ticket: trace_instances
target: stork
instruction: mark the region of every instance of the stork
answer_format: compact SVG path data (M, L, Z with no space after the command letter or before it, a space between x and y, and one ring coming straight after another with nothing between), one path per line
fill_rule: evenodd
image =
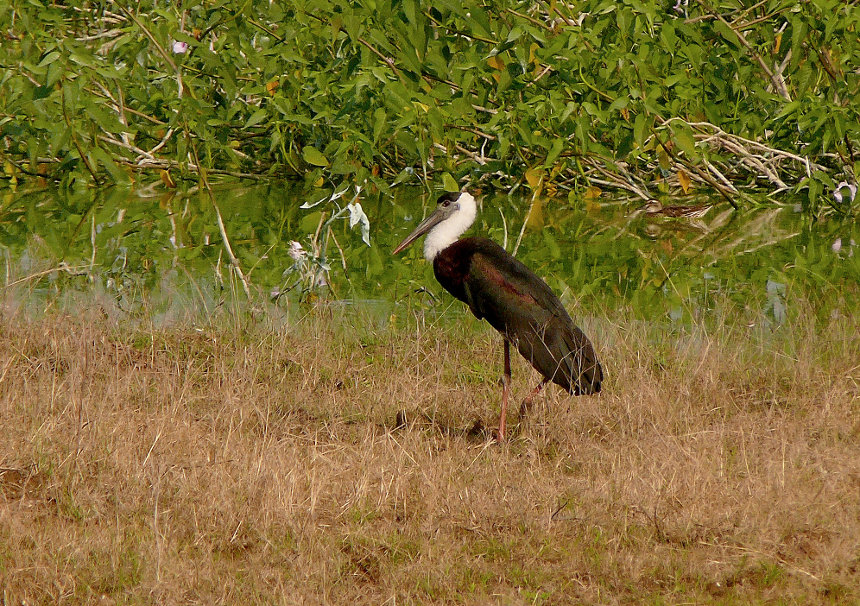
M525 413L536 395L551 381L575 396L600 392L603 373L591 343L584 333L574 324L561 302L544 281L495 242L483 237L459 238L474 222L477 212L476 199L467 192L443 194L439 199L436 210L423 221L391 253L398 254L425 233L424 256L433 266L436 279L454 297L467 304L476 318L486 320L502 335L504 352L503 392L497 439L504 442L511 375L509 346L513 343L520 353L544 377L522 404L521 414Z

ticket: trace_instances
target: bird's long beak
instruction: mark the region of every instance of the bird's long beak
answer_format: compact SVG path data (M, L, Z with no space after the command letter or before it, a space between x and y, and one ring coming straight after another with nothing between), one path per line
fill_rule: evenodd
M439 210L436 210L417 226L413 232L408 236L393 250L392 254L396 254L402 251L417 239L431 230L431 229L445 218L445 214Z

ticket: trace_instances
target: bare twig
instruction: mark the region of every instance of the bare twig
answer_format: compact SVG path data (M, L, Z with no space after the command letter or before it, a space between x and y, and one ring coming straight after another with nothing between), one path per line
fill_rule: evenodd
M497 139L497 137L493 135L483 132L476 128L454 124L445 124L445 128L451 128L466 131L488 140L493 141Z
M393 60L381 52L363 38L359 36L358 41L359 42L370 50L375 54L385 63L386 63L399 79L403 79L403 77Z
M205 190L215 211L217 222L222 239L224 247L233 268L242 283L245 293L249 300L251 299L251 294L249 281L243 272L238 259L233 252L222 216L213 192L210 185L205 170L200 169L198 173L202 186ZM197 164L199 168L199 159L194 141L190 136L188 132L188 128L186 123L185 129L188 142Z
M613 187L619 187L635 194L644 200L649 201L655 198L628 179L624 179L618 174L611 172L599 163L586 159L586 162L593 168L605 176L609 180L604 180L592 177L588 178L598 184Z
M510 8L505 11L516 16L520 18L528 21L535 25L544 29L551 30L551 27L546 23L527 15Z
M71 122L66 109L65 96L65 89L61 88L61 105L64 119L69 130L71 139L77 150L80 158L86 167L92 177L95 184L98 185L102 182L98 177L94 167L91 164L87 155L82 148L78 140L75 129L72 127Z
M470 39L487 43L493 45L499 45L498 41L488 38L483 37L473 33L467 33L442 23L435 18L429 11L421 11L427 18L438 26L455 35Z
M724 187L691 161L680 158L671 148L672 147L661 142L663 150L670 156L675 163L685 168L690 172L697 176L703 181L715 189L731 204L733 208L738 209L737 204L734 199ZM653 135L657 137L656 130Z
M56 267L34 273L18 279L3 286L4 289L10 288L24 282L34 280L53 273L64 272L74 276L83 275L89 275L93 265L85 266L70 266L64 260Z

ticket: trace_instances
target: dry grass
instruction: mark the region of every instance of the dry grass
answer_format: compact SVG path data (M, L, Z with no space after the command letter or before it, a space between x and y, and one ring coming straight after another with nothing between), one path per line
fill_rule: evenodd
M603 395L571 400L553 388L521 423L512 415L511 442L499 446L487 440L497 414L501 347L495 334L470 320L445 318L432 328L388 329L363 320L351 331L321 308L298 324L219 327L185 322L158 330L95 314L74 318L55 313L33 319L7 310L0 324L0 603L399 603L746 603L753 601L856 603L860 598L860 406L858 325L851 317L816 327L812 321L770 332L742 326L672 333L619 316L587 322L609 371ZM524 395L537 378L520 359L514 367L514 389Z

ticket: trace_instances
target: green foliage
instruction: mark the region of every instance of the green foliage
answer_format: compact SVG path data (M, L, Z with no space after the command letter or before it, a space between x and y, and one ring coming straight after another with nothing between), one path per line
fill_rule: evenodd
M686 16L665 3L589 0L576 4L441 2L430 7L414 0L302 0L270 2L90 3L46 4L14 0L0 9L0 24L7 38L0 51L0 131L9 179L29 173L97 183L136 180L136 171L157 169L190 176L204 169L210 174L298 177L318 186L373 183L384 191L395 174L403 181L449 173L456 179L525 178L533 189L595 184L623 188L646 197L692 180L736 199L741 188L805 191L809 209L818 209L838 181L856 182L860 144L860 15L855 2L824 0L810 2L731 0L690 4Z
M543 278L577 318L602 313L598 310L628 307L644 318L679 328L701 321L721 323L726 301L748 314L744 319L777 329L789 325L798 313L813 313L824 323L834 314L856 318L860 301L860 222L819 220L785 209L762 208L739 214L727 210L698 225L681 220L640 215L630 218L624 205L615 205L596 211L549 207L528 225L516 256ZM94 289L131 313L183 314L192 309L231 308L238 285L231 282L215 212L205 195L132 197L118 188L106 188L97 194L82 188L69 192L35 192L16 196L14 204L6 204L0 223L0 257L7 268L7 284L32 293L41 306ZM393 308L469 315L466 306L455 305L434 278L432 265L425 262L419 244L394 257L389 253L413 228L424 212L419 188L398 189L393 205L384 194L363 194L359 204L352 188L296 206L299 191L275 186L216 189L226 230L255 290L254 301L271 301L287 311L300 302L327 297L387 318ZM534 208L525 197L486 196L475 230L512 249L514 235ZM471 378L485 375L479 364L467 370ZM144 351L152 345L147 341L135 344ZM366 226L367 215L373 217L373 227ZM340 205L339 212L320 211Z

